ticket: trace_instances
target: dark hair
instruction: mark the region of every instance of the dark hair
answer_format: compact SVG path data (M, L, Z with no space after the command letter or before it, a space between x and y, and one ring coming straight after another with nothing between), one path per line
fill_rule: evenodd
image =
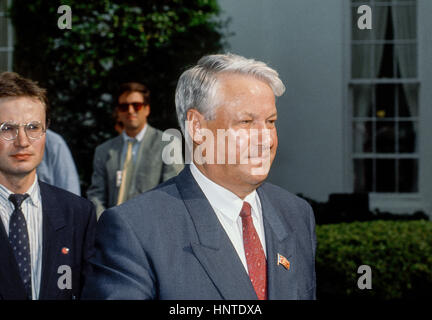
M0 98L17 97L24 97L35 98L41 102L45 108L46 118L46 126L48 127L50 121L49 112L49 107L48 100L46 94L46 90L38 86L37 82L31 80L23 77L16 73L12 72L4 72L0 74Z
M144 99L145 106L150 104L150 91L147 86L141 83L135 82L127 82L129 83L124 83L120 85L116 101L117 104L118 100L121 95L126 92L137 92L141 93Z

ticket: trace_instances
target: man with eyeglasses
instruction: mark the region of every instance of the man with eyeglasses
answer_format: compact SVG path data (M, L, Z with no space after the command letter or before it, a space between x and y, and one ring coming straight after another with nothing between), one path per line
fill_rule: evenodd
M162 132L149 125L147 119L150 113L150 91L144 84L133 82L121 84L116 100L117 104L116 109L119 121L123 123L124 129L120 135L105 142L97 147L94 153L92 182L87 192L88 198L95 204L98 218L105 209L121 204L137 195L153 188L159 184L177 175L183 168L182 159L176 159L173 164L166 164L162 159L162 150L170 141L162 141ZM179 140L174 138L173 143L182 144Z
M80 297L84 280L91 270L88 260L93 254L96 219L95 210L91 202L67 191L39 181L35 168L41 163L44 153L47 126L49 122L49 111L45 90L40 88L36 83L15 73L5 72L0 74L0 255L0 299L17 300L33 299L38 300L76 299Z

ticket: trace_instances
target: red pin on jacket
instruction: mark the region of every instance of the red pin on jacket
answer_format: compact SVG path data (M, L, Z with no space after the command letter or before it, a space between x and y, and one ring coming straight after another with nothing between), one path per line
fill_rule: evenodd
M277 265L281 265L285 267L285 269L289 270L290 268L290 262L282 255L278 253L278 260Z

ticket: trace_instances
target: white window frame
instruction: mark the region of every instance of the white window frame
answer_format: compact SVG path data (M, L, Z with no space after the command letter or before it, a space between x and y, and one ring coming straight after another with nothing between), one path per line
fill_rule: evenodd
M373 0L355 3L350 0L343 3L343 8L344 12L350 12L345 16L344 23L344 38L346 42L344 60L344 67L345 71L343 76L346 84L344 97L343 98L345 107L344 118L345 127L344 136L345 155L344 168L344 191L349 192L354 192L354 159L357 159L368 156L365 154L355 154L353 148L354 121L353 110L352 90L353 85L360 84L374 85L379 84L391 84L410 83L418 85L418 116L406 118L407 119L417 121L418 129L416 133L419 149L421 149L421 139L423 139L420 124L421 103L420 94L421 87L420 66L420 49L419 40L421 39L419 27L419 9L421 1L417 0L416 7L417 26L416 41L387 40L369 41L358 40L352 40L352 35L353 11L353 7L357 8L363 4L371 5L372 10L375 5L390 5L391 3L377 0ZM391 78L353 79L351 73L352 45L353 41L357 43L366 42L370 44L375 43L397 44L408 43L417 43L417 71L416 78L403 79L399 78ZM422 158L418 149L416 153L402 154L388 154L393 160L411 158L417 159L418 163L417 169L418 171L417 192L410 193L382 192L369 192L370 210L378 209L383 211L387 210L396 213L411 213L416 210L430 211L425 206L422 196L421 184ZM408 1L401 4L412 3Z
M7 27L8 41L7 46L0 46L0 52L7 52L7 70L5 71L12 71L13 65L13 30L12 25L9 18L8 18L7 23ZM6 0L7 7L10 7L12 0ZM0 16L3 17L7 14L4 12L0 11Z

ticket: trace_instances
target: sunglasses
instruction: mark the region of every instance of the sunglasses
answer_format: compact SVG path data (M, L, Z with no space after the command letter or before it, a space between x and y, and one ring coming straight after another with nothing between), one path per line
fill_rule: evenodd
M120 112L126 112L129 110L129 106L132 105L135 111L136 112L137 112L142 109L145 105L145 103L141 102L134 102L132 103L126 103L118 104L118 106L117 107Z

